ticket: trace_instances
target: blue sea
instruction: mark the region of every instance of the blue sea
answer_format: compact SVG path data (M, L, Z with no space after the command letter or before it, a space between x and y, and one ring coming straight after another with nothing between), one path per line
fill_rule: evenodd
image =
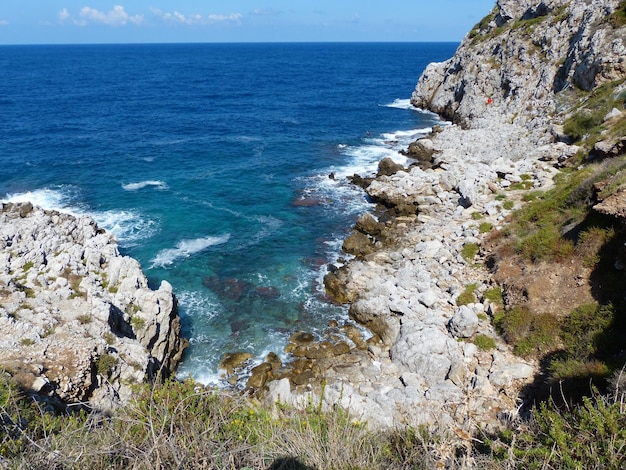
M328 265L339 258L342 241L359 215L372 208L361 189L351 186L347 176L374 174L379 160L388 155L401 164L406 160L399 152L438 121L436 116L413 108L408 101L420 74L429 62L446 60L454 53L457 43L324 43L316 44L227 44L0 46L0 200L29 200L46 208L93 216L100 225L116 235L121 253L137 258L155 289L164 278L173 285L190 346L178 373L206 383L218 383L217 362L225 352L249 351L260 361L270 350L281 354L291 332L305 330L320 334L331 319L347 320L347 310L326 300L322 280Z

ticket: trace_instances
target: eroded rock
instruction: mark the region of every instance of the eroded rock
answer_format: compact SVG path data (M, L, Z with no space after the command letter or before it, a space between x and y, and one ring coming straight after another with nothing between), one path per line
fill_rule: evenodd
M130 384L169 376L175 369L187 344L181 335L177 304L170 284L164 281L156 292L150 289L137 261L119 254L116 241L89 217L76 217L54 211L46 211L29 203L4 204L0 204L0 239L4 241L0 255L0 329L3 333L0 339L0 366L11 372L24 388L66 404L81 402L100 409L107 410L127 401L131 395Z

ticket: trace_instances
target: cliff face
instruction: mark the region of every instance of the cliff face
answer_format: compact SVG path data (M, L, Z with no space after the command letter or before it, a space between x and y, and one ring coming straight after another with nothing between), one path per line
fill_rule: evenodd
M558 95L572 86L588 91L604 83L624 79L626 75L626 28L620 26L625 4L618 0L592 0L582 1L560 0L499 0L496 6L463 40L454 57L445 62L430 64L420 79L412 96L414 106L431 110L466 128L485 128L496 120L519 125L533 131L535 141L547 141L553 117L564 109Z
M119 254L116 241L108 234L98 228L92 219L43 210L28 204L4 204L0 205L0 349L0 367L9 371L24 388L66 403L87 403L97 408L106 409L125 401L130 396L132 383L154 378L159 372L165 377L172 372L181 358L186 342L181 336L176 301L169 283L163 282L157 291L151 290L137 261Z

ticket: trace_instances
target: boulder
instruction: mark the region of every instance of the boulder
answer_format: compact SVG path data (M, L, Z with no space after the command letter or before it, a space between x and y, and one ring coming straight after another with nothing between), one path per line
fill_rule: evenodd
M458 308L454 315L450 320L448 324L448 329L453 336L459 338L468 338L474 335L478 328L479 320L474 310L467 305L463 305Z
M426 168L428 168L432 162L435 151L433 142L430 139L424 138L416 141L410 144L407 151L404 153L409 157L419 161Z
M390 176L400 171L404 171L404 167L400 164L396 163L389 157L385 157L379 162L378 167L377 177L384 176Z
M375 241L371 238L361 232L353 231L344 241L342 247L343 251L347 253L361 258L375 251Z

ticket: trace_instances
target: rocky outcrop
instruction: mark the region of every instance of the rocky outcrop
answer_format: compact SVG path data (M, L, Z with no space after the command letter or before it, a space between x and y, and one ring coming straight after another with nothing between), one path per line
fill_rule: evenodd
M454 57L445 62L430 64L422 75L412 96L414 106L431 110L466 128L485 128L496 122L509 122L525 127L531 134L529 138L544 143L550 140L549 133L554 115L565 110L568 105L560 100L559 92L571 87L590 90L606 82L623 79L626 75L626 38L623 28L616 28L609 19L610 15L624 5L618 0L579 2L568 0L499 0L491 13L465 37Z
M119 254L116 241L89 217L77 217L35 207L28 203L1 203L0 208L0 357L0 367L10 372L23 388L66 404L80 403L105 410L124 402L130 397L132 383L169 376L180 361L186 342L181 335L177 304L170 284L164 281L156 291L149 288L147 280L136 260Z

